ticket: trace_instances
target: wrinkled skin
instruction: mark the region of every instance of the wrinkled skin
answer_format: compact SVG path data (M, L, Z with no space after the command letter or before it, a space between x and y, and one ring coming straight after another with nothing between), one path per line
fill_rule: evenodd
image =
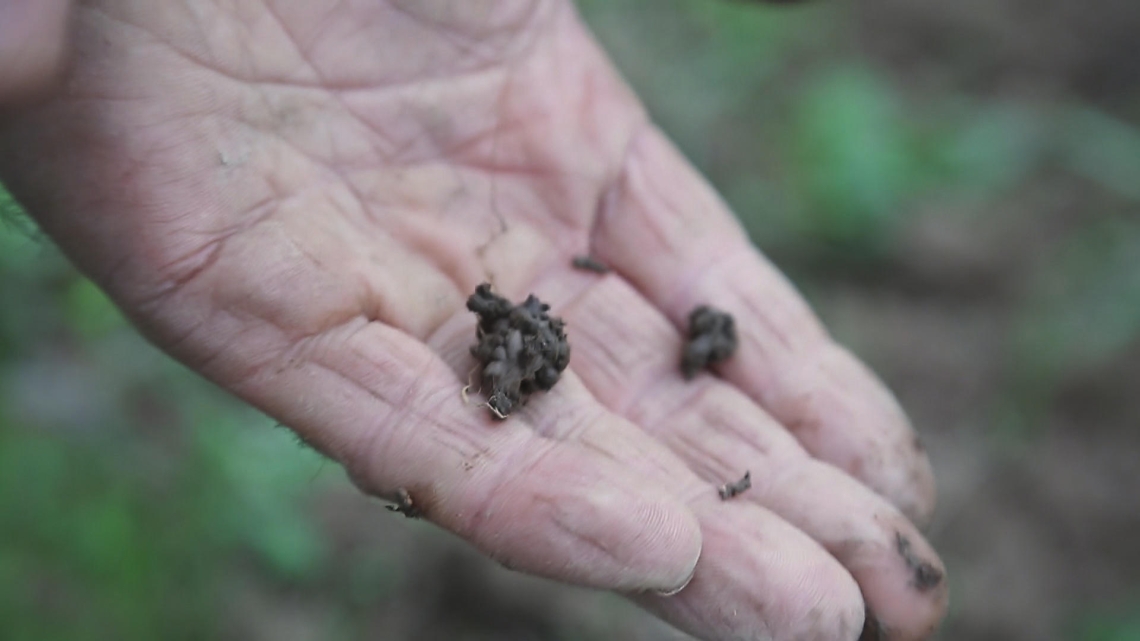
M925 639L945 612L946 582L919 582L895 542L905 536L911 556L941 574L941 563L916 529L934 508L930 465L896 402L864 367L832 342L791 287L752 247L722 202L652 124L565 0L349 0L333 3L280 0L95 0L75 5L61 79L42 102L29 105L25 96L59 59L58 46L6 56L42 69L0 77L11 99L0 130L0 176L77 265L105 289L150 339L189 366L280 420L345 467L362 490L391 499L405 490L427 519L460 535L506 566L578 584L623 591L649 610L702 639L857 639L868 608L886 639ZM464 298L485 278L515 301L534 291L566 320L574 357L561 382L501 423L462 400L476 318L464 309ZM687 314L700 303L711 303L736 317L740 347L717 371L686 383L677 368ZM730 501L720 501L715 488L751 472L753 488ZM573 269L571 256L589 253L614 268L605 276ZM34 5L53 12L64 3L46 0Z

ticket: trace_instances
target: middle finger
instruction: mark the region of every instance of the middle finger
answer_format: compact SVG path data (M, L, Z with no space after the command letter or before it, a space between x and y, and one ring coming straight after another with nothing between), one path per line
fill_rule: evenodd
M943 566L911 522L884 499L839 469L810 457L792 436L753 401L730 385L709 375L685 382L678 371L681 338L670 322L623 280L613 275L598 278L564 272L542 284L542 291L567 304L556 308L571 328L574 352L572 368L599 400L617 414L623 415L661 441L711 486L735 480L750 470L754 487L740 498L766 507L814 538L846 567L859 584L869 609L894 639L919 639L927 637L944 614L947 598Z

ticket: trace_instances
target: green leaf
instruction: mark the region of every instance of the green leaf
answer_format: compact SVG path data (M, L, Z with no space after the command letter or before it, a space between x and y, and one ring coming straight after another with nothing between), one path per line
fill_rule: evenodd
M1099 611L1087 614L1081 618L1074 627L1074 633L1067 636L1075 641L1140 641L1140 612L1134 604L1131 610L1115 608L1111 610Z
M273 570L290 579L304 578L317 568L325 555L324 543L300 509L300 499L312 489L312 484L324 461L319 455L299 445L287 430L272 429L273 422L250 409L219 415L203 415L198 430L199 442L220 474L229 498L219 516L232 537L254 549Z
M86 278L78 277L64 291L64 305L69 323L80 335L88 339L95 338L125 325L125 320L122 314L106 295L96 285Z
M1069 165L1075 172L1119 195L1134 201L1140 201L1140 129L1092 109L1080 109L1072 113L1067 124Z
M5 188L0 183L0 270L16 270L34 259L39 244L35 239L35 226Z
M898 216L901 202L911 183L906 132L893 89L868 70L856 67L843 67L823 76L810 85L801 98L794 125L793 153L795 169L801 196L806 205L803 218L810 231L827 239L844 241L863 240L880 233Z
M1140 220L1111 219L1089 227L1073 237L1041 271L1031 291L1030 300L1021 311L1016 322L1010 364L1010 388L1003 402L998 430L1018 441L1031 436L1045 420L1044 415L1059 386L1109 366L1140 339Z
M936 161L950 185L980 196L990 196L1015 185L1031 173L1043 155L1047 139L1047 124L1040 114L1027 107L1015 104L992 104L976 109L939 144Z
M1022 319L1019 336L1020 360L1036 376L1057 377L1063 372L1101 366L1140 337L1140 221L1112 219L1081 231L1061 251L1058 258L1042 273L1035 289L1034 299Z

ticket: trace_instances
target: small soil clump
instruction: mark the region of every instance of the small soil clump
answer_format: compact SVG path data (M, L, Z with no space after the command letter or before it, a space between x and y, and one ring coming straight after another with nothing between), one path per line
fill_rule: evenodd
M738 481L724 484L718 488L718 494L722 500L728 500L746 491L751 488L751 482L750 471L746 471L743 477Z
M569 362L570 348L565 335L563 320L548 315L549 307L532 294L522 304L516 305L492 292L489 283L478 286L467 302L467 308L478 315L477 342L470 351L482 367L481 385L488 397L487 406L497 418L505 418L535 392L548 391L556 384Z
M577 269L593 272L599 274L606 274L610 271L609 267L594 257L587 255L579 255L572 258L572 266Z
M727 359L735 350L738 343L733 318L730 314L702 304L690 313L689 322L688 341L685 346L681 364L681 369L685 378L691 380L697 373L710 365Z

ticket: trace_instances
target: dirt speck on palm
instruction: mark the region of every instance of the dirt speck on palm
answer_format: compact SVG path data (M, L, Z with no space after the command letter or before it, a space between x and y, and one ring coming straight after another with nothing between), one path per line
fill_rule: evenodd
M751 488L751 478L750 471L746 471L743 477L737 481L721 485L718 489L718 494L722 500L728 500L746 491Z
M590 255L580 255L573 257L571 264L574 268L586 271L590 271L599 274L606 274L610 272L610 268L604 263Z
M688 340L685 346L681 364L682 373L686 379L693 379L697 373L711 364L725 360L734 352L738 343L732 315L703 304L692 311L689 318Z
M491 291L491 286L485 283L478 286L467 302L467 308L478 315L477 342L470 351L482 367L481 388L487 395L487 405L496 417L505 418L535 392L548 391L556 384L569 362L570 348L565 335L563 320L548 315L549 307L532 294L522 303L517 305Z
M396 492L394 503L385 506L387 510L393 512L401 514L408 518L418 518L422 516L422 512L418 505L415 503L407 489L403 488L399 488Z

